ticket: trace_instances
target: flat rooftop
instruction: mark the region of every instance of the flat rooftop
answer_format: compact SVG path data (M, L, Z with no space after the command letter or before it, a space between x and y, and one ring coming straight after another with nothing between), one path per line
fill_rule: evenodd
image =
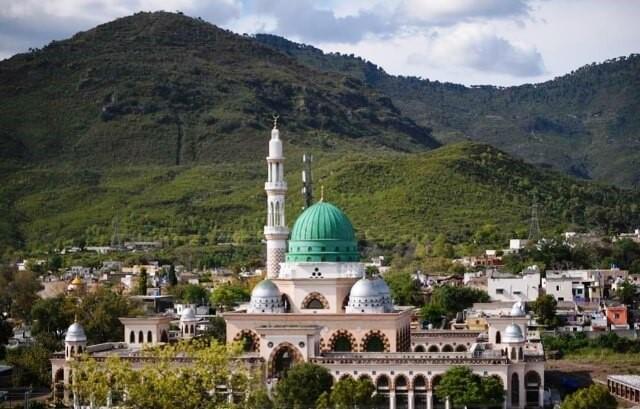
M621 383L622 383L634 388L640 389L640 375L609 375L607 379L615 381Z

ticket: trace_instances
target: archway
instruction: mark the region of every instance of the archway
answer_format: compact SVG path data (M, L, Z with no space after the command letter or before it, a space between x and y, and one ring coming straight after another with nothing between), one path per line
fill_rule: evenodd
M169 341L167 331L163 329L161 335L160 341L164 343L168 343Z
M148 343L152 343L153 341L152 335L152 331L148 331L147 334L147 341Z
M134 331L131 331L130 333L129 342L130 344L134 344L135 342L135 335Z
M144 337L143 332L141 329L138 334L138 343L142 344L143 342L144 344Z
M414 391L414 403L413 408L427 408L427 401L426 397L427 389L427 379L422 375L418 375L413 378L412 386Z
M511 379L511 406L516 407L520 405L520 394L519 377L517 373L513 373Z
M55 371L54 377L54 401L61 401L64 397L64 368L60 368Z
M234 338L234 341L240 341L243 347L243 352L259 352L260 347L260 343L259 336L254 332L248 329L244 329L237 334Z
M356 345L356 341L354 337L351 333L346 330L338 330L332 334L329 340L329 350L336 352L350 352L354 350Z
M408 398L408 388L409 390L408 379L403 375L398 375L394 380L394 387L396 394L396 409L405 409L409 407Z
M417 345L416 347L415 345L414 352L425 352L425 347L422 345Z
M430 347L429 345L428 352L439 352L439 349L437 345L431 345Z
M390 389L390 382L389 378L385 375L380 375L376 378L375 385L377 394L384 397L388 397Z
M361 347L361 351L370 352L389 352L390 348L389 342L385 334L378 330L373 330L368 333L362 338Z
M461 345L457 345L455 351L458 352L465 352L467 351L467 347L465 345L459 344Z
M302 309L329 309L329 304L325 297L321 294L317 292L312 292L305 297L302 302Z
M444 408L445 402L445 401L439 398L438 397L435 392L436 391L441 380L441 375L436 375L432 378L431 379L430 384L433 395L432 399L434 408Z
M291 367L296 363L302 361L301 353L291 344L286 342L281 344L276 348L273 351L270 356L269 363L269 372L271 377L282 378Z
M540 398L540 394L541 378L539 374L534 371L529 371L525 376L526 406L538 406Z
M453 352L453 347L450 345L447 344L442 347L442 352Z
M496 331L496 344L501 344L501 335L500 331Z

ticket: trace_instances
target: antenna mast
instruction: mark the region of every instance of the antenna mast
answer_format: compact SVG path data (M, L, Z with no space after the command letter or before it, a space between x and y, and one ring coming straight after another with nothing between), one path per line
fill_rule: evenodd
M311 169L311 164L313 160L312 156L305 153L303 156L303 160L302 183L303 181L302 193L304 201L304 208L310 207L313 203L313 185Z

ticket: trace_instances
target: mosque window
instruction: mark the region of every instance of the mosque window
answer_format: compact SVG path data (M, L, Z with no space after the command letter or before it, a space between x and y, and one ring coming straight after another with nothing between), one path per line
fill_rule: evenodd
M312 261L311 260L311 257L307 257L306 260L308 262Z
M153 332L149 331L147 333L147 341L148 343L152 343L152 333Z
M317 299L314 298L307 303L306 308L309 309L323 309L324 307L321 301Z
M143 331L139 331L138 337L138 341L141 345L144 341Z
M135 335L134 331L131 331L130 333L130 337L129 341L131 344L135 343Z

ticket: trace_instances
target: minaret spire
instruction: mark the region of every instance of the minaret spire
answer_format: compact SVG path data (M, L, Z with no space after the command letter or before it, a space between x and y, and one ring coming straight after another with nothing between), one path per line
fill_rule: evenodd
M285 211L285 200L287 189L287 184L284 178L284 165L283 146L279 136L278 124L277 123L279 115L273 115L273 128L271 132L271 138L269 142L269 153L267 158L268 172L268 178L265 184L265 189L267 196L267 222L264 228L264 232L267 243L267 278L277 278L281 263L285 261L286 245L289 231L286 226Z

